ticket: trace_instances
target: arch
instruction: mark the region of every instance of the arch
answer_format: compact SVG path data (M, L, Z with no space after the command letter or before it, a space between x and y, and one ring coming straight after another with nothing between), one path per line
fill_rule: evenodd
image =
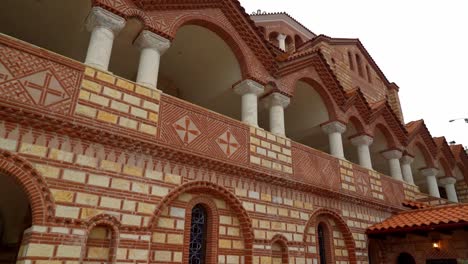
M298 35L296 34L294 37L295 49L297 50L304 42L302 38Z
M272 257L274 257L273 255L274 245L276 244L280 246L281 250L281 262L282 264L286 264L289 263L289 258L288 243L287 238L280 234L275 234L271 240L271 243Z
M183 184L174 189L160 201L156 208L154 213L149 222L148 229L153 230L156 226L157 220L162 213L164 207L170 204L181 194L188 192L194 191L207 192L216 196L222 197L237 216L239 220L242 234L244 239L245 251L245 263L252 263L253 241L254 238L252 225L250 217L247 212L243 207L241 201L233 194L230 191L223 187L210 182L202 181L194 181Z
M350 116L348 119L348 123L352 123L356 129L358 134L365 133L365 130L364 123L359 117L355 116Z
M204 207L207 212L208 216L208 221L207 225L210 230L207 233L206 250L207 254L205 259L207 263L217 263L217 251L218 247L215 241L218 241L219 215L218 210L216 204L208 197L203 195L195 197L188 202L186 209L185 222L184 241L184 245L189 245L190 242L191 230L190 231L192 216L192 211L195 206L200 204ZM183 257L183 263L189 263L189 248L184 246Z
M31 205L32 219L32 225L41 225L50 220L55 216L55 203L52 195L43 177L28 161L17 155L5 150L0 150L0 173L13 178L17 184L21 187L27 196Z
M427 167L431 167L434 166L434 161L431 154L430 153L427 147L422 143L418 141L416 141L414 145L415 147L419 149L419 150L423 155L424 160L426 163Z
M293 83L294 83L292 93L291 91L292 96L292 100L294 99L294 95L297 85L298 82L301 81L306 83L312 87L320 96L326 107L328 114L330 120L334 120L337 119L337 110L335 107L334 101L332 97L324 87L315 80L311 78L302 76L294 80Z
M395 148L396 146L396 142L397 142L390 130L385 124L381 123L378 123L373 126L372 135L373 136L375 136L375 133L377 129L383 134L386 140L387 146L387 148Z
M444 173L443 177L444 176L449 177L453 176L450 168L446 159L442 157L438 159L438 162L441 168L438 170L443 169Z
M357 263L355 242L351 232L345 221L343 219L337 212L329 209L323 208L319 208L314 211L311 215L305 227L303 242L307 243L306 238L307 240L307 232L310 227L314 227L318 224L317 219L318 217L323 216L328 217L334 221L343 235L343 240L344 238L346 248L348 251L348 253L350 264L355 264Z
M107 214L100 214L93 217L86 222L86 237L82 247L81 254L81 261L86 258L85 254L87 253L88 244L90 236L93 230L98 227L105 227L110 229L111 233L109 244L109 260L108 258L109 263L115 263L116 259L117 249L119 245L119 234L120 222L114 216Z
M229 30L221 26L223 24L211 17L206 15L189 15L183 16L178 20L172 26L170 34L175 37L177 31L182 27L186 25L194 25L202 27L207 29L211 31L221 38L230 48L236 58L241 70L242 78L245 79L254 76L251 72L250 65L254 65L251 61L249 64L247 57L240 44Z
M325 264L330 263L335 263L333 248L333 232L329 222L327 220L329 219L319 219L325 216L317 216L318 220L315 227L316 231L316 237L315 235L317 251L320 262ZM320 237L321 233L322 232L324 237Z
M414 257L410 254L406 252L402 252L397 256L396 263L399 264L416 264Z

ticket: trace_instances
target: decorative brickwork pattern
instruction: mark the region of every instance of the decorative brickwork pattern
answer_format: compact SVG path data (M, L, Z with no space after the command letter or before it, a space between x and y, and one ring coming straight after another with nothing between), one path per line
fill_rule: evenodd
M250 163L278 171L290 174L293 174L292 162L291 140L273 134L260 128L250 127Z
M84 117L115 125L125 129L136 131L155 136L157 131L159 116L159 110L160 92L146 88L97 70L88 67L85 71L85 77L81 85L78 103L75 110L75 114Z

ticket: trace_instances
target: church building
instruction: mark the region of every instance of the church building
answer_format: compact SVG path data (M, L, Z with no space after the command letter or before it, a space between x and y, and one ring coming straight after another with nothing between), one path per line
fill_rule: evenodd
M317 33L286 13L246 12L238 0L3 0L0 10L0 263L37 264L434 264L468 264L468 157L462 145L450 145L445 138L432 136L423 120L405 120L399 97L399 86L387 78L359 39L338 38Z

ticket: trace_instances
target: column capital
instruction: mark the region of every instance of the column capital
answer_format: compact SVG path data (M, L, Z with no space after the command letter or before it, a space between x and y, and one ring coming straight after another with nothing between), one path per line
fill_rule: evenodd
M351 143L355 146L363 145L370 146L373 142L373 137L370 136L365 134L363 134L361 135L355 136L350 138Z
M281 106L282 108L286 108L289 104L290 103L290 99L288 96L281 94L277 92L274 92L262 98L262 101L265 108L270 108L273 106Z
M444 177L440 179L439 178L439 183L444 186L448 184L455 184L456 182L456 178L454 177Z
M388 160L393 159L400 159L402 156L402 152L401 150L393 149L389 149L391 150L386 150L381 152L382 156L386 159Z
M234 85L233 89L237 94L242 95L250 93L254 94L258 96L264 92L264 86L257 82L249 79L246 79Z
M438 172L438 169L436 168L422 168L424 169L420 169L421 175L425 176L426 177L436 176Z
M167 39L157 34L147 30L143 30L139 35L135 41L134 43L141 49L146 48L151 48L157 50L161 56L170 46L171 42Z
M401 163L404 164L410 164L414 161L414 157L413 157L409 155L403 155L401 159Z
M333 122L329 122L322 124L321 125L322 130L327 134L335 133L339 133L341 134L345 132L346 130L346 124L343 123L339 121L331 121Z
M280 33L279 33L277 37L277 40L280 41L285 40L287 37L287 35Z
M93 31L94 28L98 27L102 27L108 29L116 35L124 28L126 22L125 19L115 14L100 7L93 7L90 12L86 20L86 27L88 31Z

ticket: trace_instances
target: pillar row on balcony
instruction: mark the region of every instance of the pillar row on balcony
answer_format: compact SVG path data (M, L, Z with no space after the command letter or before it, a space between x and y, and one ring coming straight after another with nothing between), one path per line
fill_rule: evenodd
M143 30L135 41L135 45L141 49L138 71L136 82L144 86L155 89L157 85L160 62L160 58L163 54L170 46L170 41L165 38L147 30Z
M439 192L438 185L436 177L438 172L438 169L434 168L425 168L420 170L421 174L422 175L426 177L427 187L428 185L428 191L430 195L435 197L440 198L440 194Z
M111 56L114 39L123 28L125 25L125 19L100 7L93 7L86 21L86 29L91 32L91 36L85 61L85 64L107 72Z
M345 159L344 154L342 139L342 135L346 130L346 124L343 123L339 121L333 121L321 125L322 130L328 135L329 141L330 154L336 157L341 159Z
M373 142L373 138L367 135L360 135L350 138L350 140L353 145L357 147L357 148L359 163L362 167L372 170L372 164L369 147Z
M445 177L441 179L440 178L439 183L443 186L444 186L447 196L447 199L450 201L454 202L458 202L458 200L455 188L456 179L453 177Z
M236 93L242 96L241 114L242 118L242 122L255 127L258 127L258 96L264 92L264 86L250 79L246 79L235 85L233 88Z
M280 93L275 92L270 94L262 99L264 105L269 111L269 116L270 132L277 135L285 137L285 130L284 109L290 104L290 98Z

